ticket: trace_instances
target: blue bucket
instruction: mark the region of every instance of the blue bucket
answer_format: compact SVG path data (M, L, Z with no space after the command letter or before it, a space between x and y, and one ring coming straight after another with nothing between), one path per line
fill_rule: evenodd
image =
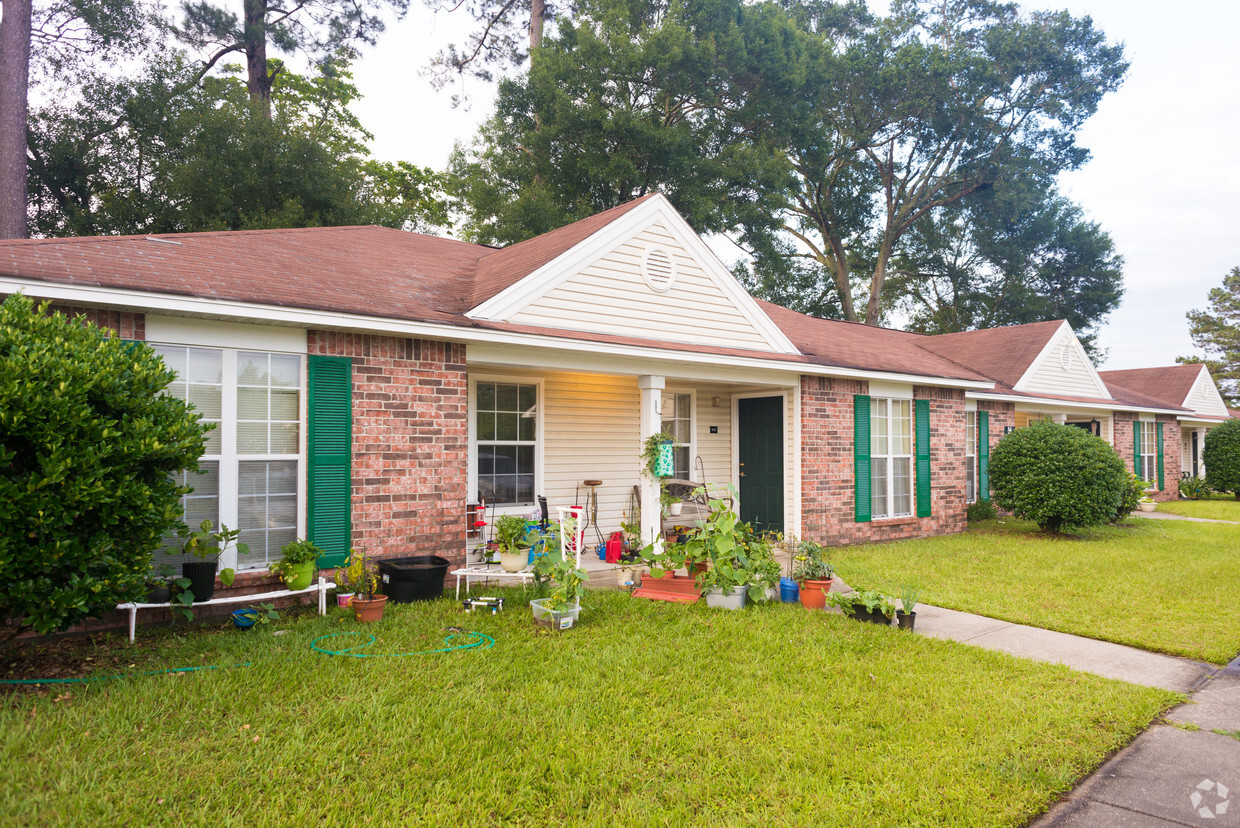
M786 603L794 603L799 601L799 584L786 576L780 579L780 601Z
M231 616L234 624L237 628L247 629L253 626L257 622L258 614L257 610L250 608L242 608L232 612Z

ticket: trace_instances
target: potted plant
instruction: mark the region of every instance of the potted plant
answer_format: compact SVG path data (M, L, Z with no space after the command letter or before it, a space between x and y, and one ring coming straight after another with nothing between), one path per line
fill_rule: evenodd
M495 520L496 539L498 544L501 567L507 572L519 572L527 567L529 560L529 552L532 545L527 536L527 525L524 518L513 515L504 515Z
M580 613L580 602L585 590L584 584L588 575L585 570L577 566L575 556L569 556L557 548L537 556L534 568L535 580L540 592L546 592L545 598L533 599L530 603L535 623L556 630L566 630L575 625Z
M833 582L834 569L827 559L826 549L813 540L803 540L798 544L792 574L793 580L797 582L799 591L799 600L804 607L811 609L823 609Z
M916 613L914 609L919 596L919 591L917 587L912 585L908 585L903 588L901 600L901 610L896 613L899 629L913 631L915 623Z
M829 600L851 618L858 620L889 626L895 613L895 603L889 596L873 590L857 590L850 593L833 593L828 596Z
M255 607L248 607L235 610L232 614L232 619L235 626L244 629L250 628L257 624L267 624L280 618L279 613L274 608L274 603L265 603Z
M343 567L338 567L335 571L335 579L337 586L337 605L342 608L350 606L353 597L357 591L358 585L362 583L365 576L366 564L364 555L354 554L352 550Z
M269 571L278 574L284 581L288 589L294 591L303 590L310 586L316 569L317 559L324 554L322 550L307 540L294 540L284 546L281 550L283 557L269 565Z
M172 583L175 573L172 567L167 564L161 564L146 578L147 593L145 597L145 603L152 604L161 604L170 603L171 597Z
M213 597L219 557L223 550L239 536L239 530L231 530L221 523L218 531L213 529L212 520L203 521L197 530L189 530L186 525L180 524L175 540L177 551L167 550L169 554L181 554L196 557L197 561L182 562L182 576L190 582L180 595L188 593L189 603L210 601ZM234 569L226 568L217 573L224 586L231 586L235 576ZM239 555L246 555L250 552L246 544L237 542L236 547Z
M1155 511L1157 505L1155 500L1148 494L1143 494L1138 501L1138 507L1143 512L1149 513Z
M377 567L364 553L359 555L356 550L351 549L349 558L345 565L352 571L356 560L358 564L356 579L350 582L355 591L351 601L356 620L360 622L367 622L381 620L388 596L376 592L379 582Z
M645 439L640 457L642 464L642 471L659 486L659 498L663 513L670 515L680 514L680 507L671 512L673 505L681 502L663 487L663 480L673 475L673 450L675 439L673 435L666 431L661 431Z

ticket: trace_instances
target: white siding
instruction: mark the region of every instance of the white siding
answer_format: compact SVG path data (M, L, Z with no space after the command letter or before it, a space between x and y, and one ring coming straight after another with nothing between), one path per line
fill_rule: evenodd
M738 308L730 297L661 224L655 224L521 309L509 319L512 323L606 333L679 342L772 351L760 332ZM643 254L652 247L662 247L674 257L678 279L667 292L654 291L640 273Z
M1096 398L1108 396L1108 392L1074 337L1065 332L1058 335L1058 340L1044 361L1027 381L1019 386L1017 390L1061 396L1089 397ZM1062 360L1065 352L1069 357L1068 369L1064 369Z
M1184 403L1184 407L1188 408L1201 415L1220 417L1227 417L1228 413L1225 405L1207 370L1203 368L1187 399Z
M696 453L701 457L704 473L698 471L691 457L691 479L714 486L731 482L733 477L732 447L731 392L727 386L713 385L697 385L696 432ZM718 433L710 434L710 426L717 427ZM714 405L717 397L718 405Z

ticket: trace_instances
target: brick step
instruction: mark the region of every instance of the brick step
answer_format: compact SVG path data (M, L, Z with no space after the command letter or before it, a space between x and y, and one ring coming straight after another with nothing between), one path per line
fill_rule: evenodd
M633 591L633 596L655 600L683 603L695 603L700 597L700 592L693 577L676 575L671 578L657 578L648 573L642 576L642 585Z

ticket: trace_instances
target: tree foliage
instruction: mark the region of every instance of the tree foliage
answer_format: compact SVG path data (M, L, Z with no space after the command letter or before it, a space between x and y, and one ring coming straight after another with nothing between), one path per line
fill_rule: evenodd
M0 305L0 573L0 612L14 634L27 628L46 634L114 609L117 603L141 596L153 552L166 532L179 523L183 491L171 476L181 469L196 470L208 429L184 402L160 393L175 377L149 347L122 341L93 326L52 314L18 293Z
M1208 310L1191 311L1187 314L1190 324L1190 334L1195 345L1207 354L1205 361L1195 357L1181 357L1176 360L1180 363L1205 362L1222 395L1230 407L1240 407L1240 267L1234 267L1224 277L1221 287L1212 289L1208 296Z
M271 119L251 108L246 89L236 77L226 76L183 88L197 70L173 50L160 55L140 77L118 79L101 72L84 80L84 96L92 106L51 106L36 115L32 130L32 218L36 231L46 236L168 232L359 224L421 229L448 222L441 176L409 164L371 160L366 146L370 136L348 107L358 96L347 63L327 62L317 76L304 77L288 71L276 72Z
M476 21L477 26L463 45L449 44L434 56L430 64L431 83L441 88L454 78L472 77L488 82L494 80L496 71L520 67L541 44L545 24L560 15L571 11L572 4L543 0L457 0L453 3L443 3L438 0L426 0L429 7L437 13L443 12L452 13L464 8L467 14Z
M701 233L770 226L777 194L787 174L786 161L761 131L788 91L780 79L804 64L803 45L789 19L771 5L750 6L735 0L696 2L641 0L632 3L594 2L545 41L526 77L500 82L496 115L485 124L471 151L458 150L449 168L458 180L456 193L467 215L466 235L478 242L511 244L656 190L662 191Z
M1205 438L1202 459L1206 469L1206 484L1215 491L1235 493L1236 500L1240 500L1240 420L1232 419L1208 431Z
M1043 531L1058 532L1068 528L1086 527L1107 523L1115 516L1124 496L1128 475L1122 459L1105 440L1075 427L1041 421L1007 434L993 447L990 458L990 477L995 504L1019 517L1034 521Z

